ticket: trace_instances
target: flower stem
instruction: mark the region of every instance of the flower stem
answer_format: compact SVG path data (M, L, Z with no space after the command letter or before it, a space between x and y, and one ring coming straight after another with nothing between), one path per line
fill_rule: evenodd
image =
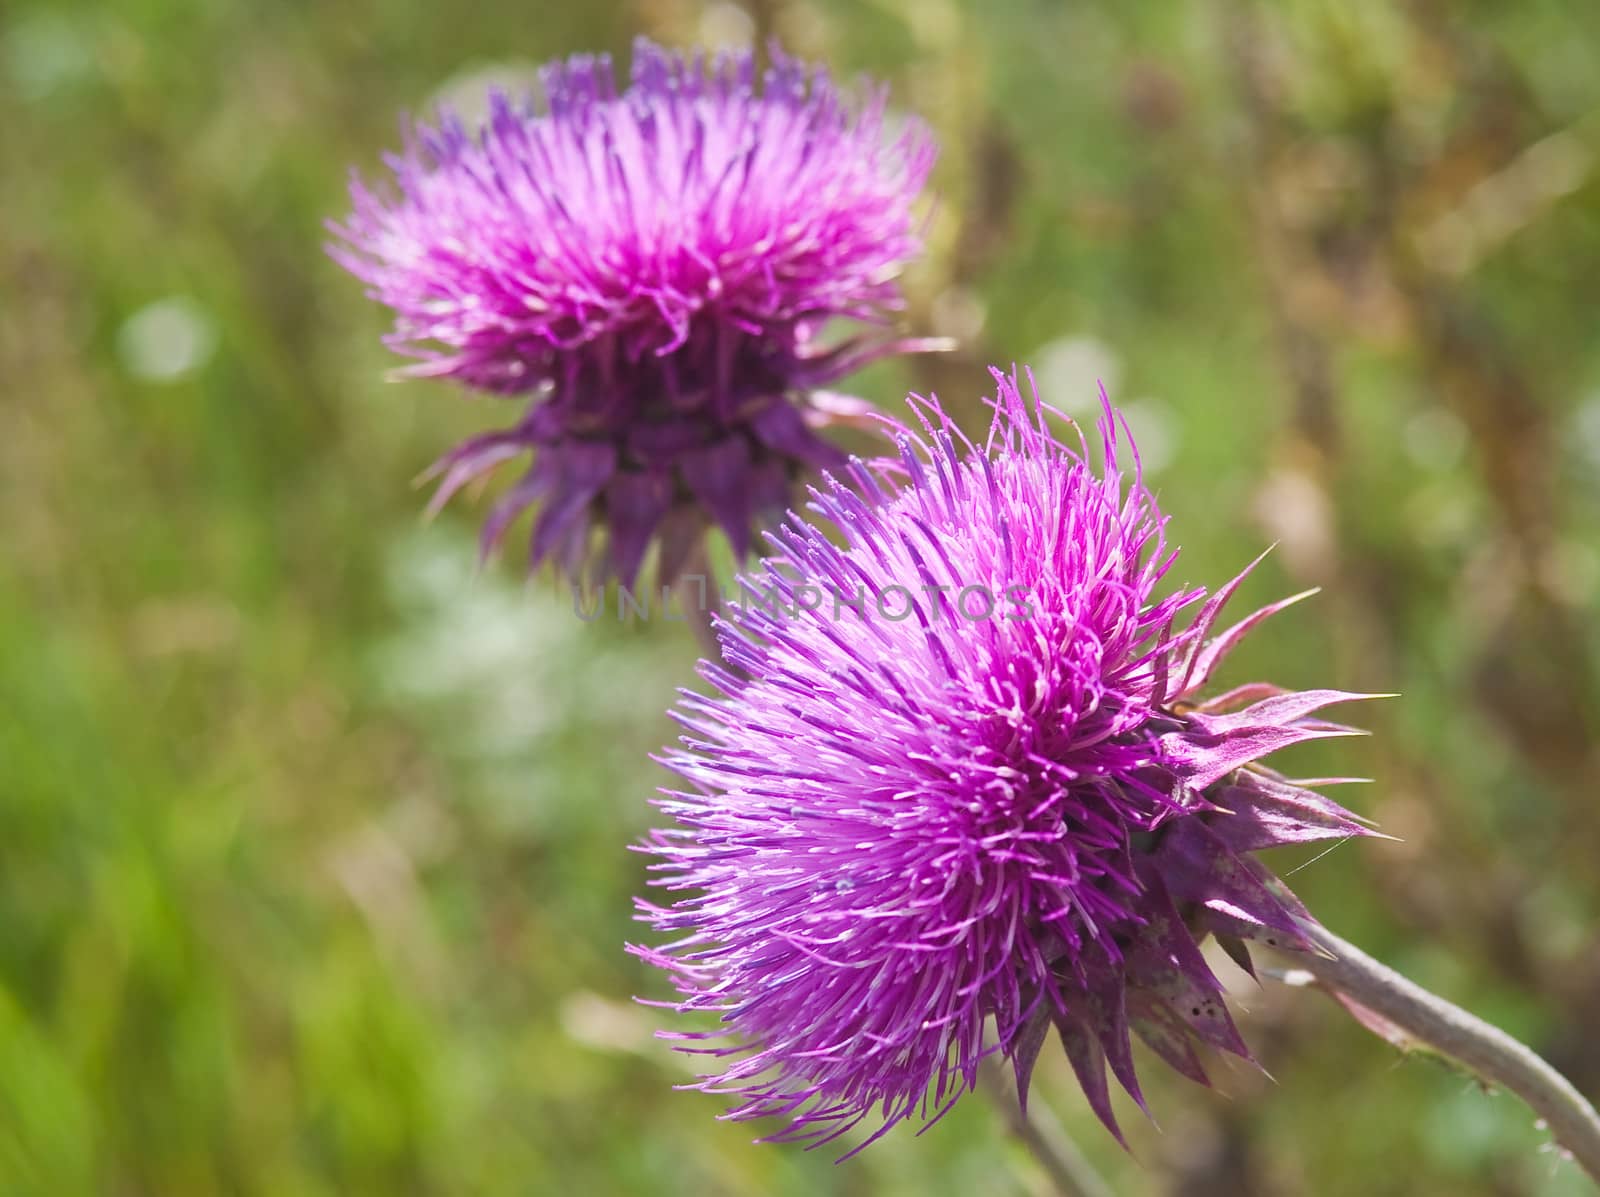
M703 543L694 548L673 585L676 600L692 627L703 658L720 665L726 664L714 625L714 619L720 609L720 586Z
M1286 954L1284 958L1310 973L1321 986L1360 1009L1353 1011L1364 1023L1399 1044L1419 1044L1457 1062L1481 1080L1514 1093L1533 1109L1558 1143L1590 1177L1600 1182L1600 1117L1591 1103L1559 1072L1528 1047L1497 1028L1424 989L1322 927L1313 924L1305 934L1326 956Z
M1058 1197L1112 1197L1112 1191L1053 1118L1039 1119L1040 1105L1037 1096L1030 1101L1034 1116L1020 1106L1014 1086L998 1055L989 1055L979 1064L980 1081L1005 1119L1009 1133L1025 1147L1048 1177Z

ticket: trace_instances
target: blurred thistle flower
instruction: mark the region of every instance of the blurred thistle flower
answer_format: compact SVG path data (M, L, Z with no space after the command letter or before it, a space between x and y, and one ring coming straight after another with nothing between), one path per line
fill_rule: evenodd
M1256 624L1304 595L1274 603L1214 636L1213 625L1244 573L1209 598L1201 588L1155 596L1176 555L1136 463L1130 480L1119 466L1119 423L1102 391L1103 470L1049 432L1045 408L997 371L998 399L986 444L958 449L960 434L935 401L913 400L926 436L899 426L900 463L851 464L853 488L831 478L812 504L846 542L795 519L769 538L777 551L745 585L782 598L734 611L720 629L728 667L701 666L721 696L686 695L674 715L690 733L664 761L692 787L659 803L677 824L650 839L660 886L685 895L669 908L641 902L642 918L677 942L631 950L674 974L683 1010L719 1013L721 1029L670 1035L723 1062L699 1087L739 1098L730 1118L788 1117L775 1139L825 1142L878 1111L879 1135L906 1117L938 1118L975 1081L989 1019L1022 1092L1053 1025L1093 1109L1117 1136L1105 1066L1142 1107L1130 1034L1183 1074L1205 1084L1199 1044L1250 1058L1198 945L1209 932L1247 969L1250 939L1307 951L1308 912L1252 854L1261 848L1367 834L1353 814L1257 762L1294 742L1357 733L1316 717L1325 706L1366 696L1331 690L1291 692L1260 682L1199 698L1221 660ZM920 597L906 616L887 620L871 597L894 589Z
M817 342L821 326L833 317L880 323L902 302L895 277L921 247L912 209L936 154L931 136L916 120L891 129L881 89L853 107L820 72L779 54L759 87L752 53L681 56L641 40L635 45L631 86L618 94L609 57L573 57L540 73L545 103L493 94L485 127L471 132L447 111L436 129L416 128L403 155L389 158L399 196L351 182L353 210L329 251L396 314L390 347L420 360L405 375L449 378L481 390L526 398L528 409L516 426L467 441L434 465L440 484L433 507L506 461L533 453L532 466L489 514L482 538L488 552L522 512L538 504L530 557L631 584L652 540L660 539L663 577L670 579L708 524L719 526L742 556L759 521L780 515L797 477L808 468L843 466L844 456L815 433L825 424L868 416L865 402L816 389L881 355L936 347L935 343L862 336L826 347ZM608 534L603 555L594 543L596 528Z

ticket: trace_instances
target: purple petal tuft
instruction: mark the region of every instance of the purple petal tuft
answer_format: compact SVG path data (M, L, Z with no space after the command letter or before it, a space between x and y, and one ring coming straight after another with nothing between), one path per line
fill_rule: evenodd
M882 334L818 346L814 332L833 318L882 324L902 304L897 274L921 249L915 205L936 153L929 132L916 120L890 120L880 87L852 100L813 68L777 53L763 78L751 53L681 55L640 40L635 47L630 84L618 89L609 58L580 56L544 68L540 98L492 93L486 121L472 129L448 111L410 131L386 186L351 181L351 215L334 226L330 253L395 314L387 344L413 362L404 375L448 379L527 404L516 426L469 442L442 459L433 507L514 456L561 457L611 449L617 477L677 478L668 502L687 515L671 523L638 489L565 481L568 467L532 474L492 511L483 541L491 548L528 507L546 505L531 538L532 558L567 558L631 581L653 534L697 537L706 525L720 525L738 545L751 541L754 522L809 469L843 462L815 432L832 420L829 401L812 404L808 392L881 355L944 347ZM749 470L705 500L692 472L697 453L748 454ZM747 500L731 492L738 480L765 488ZM588 534L591 524L619 541L605 550Z
M711 1066L701 1086L739 1099L730 1117L786 1119L780 1138L822 1143L859 1124L935 1118L974 1083L989 1024L1024 1093L1052 1023L1092 1109L1120 1139L1107 1072L1142 1106L1130 1040L1136 1034L1177 1071L1205 1084L1199 1045L1251 1059L1198 942L1213 930L1241 955L1250 938L1301 947L1309 913L1250 853L1261 847L1364 834L1361 823L1330 800L1265 768L1258 759L1283 745L1345 732L1316 713L1361 695L1246 685L1207 703L1193 692L1259 614L1207 641L1236 578L1213 597L1164 585L1174 559L1164 518L1138 472L1123 474L1119 457L1132 446L1108 403L1100 427L1104 466L1052 436L1049 411L998 373L994 421L982 450L968 444L934 401L913 398L914 425L895 425L901 456L812 490L812 508L831 530L794 520L769 539L775 555L744 581L749 594L772 599L732 609L721 633L729 670L706 667L720 694L685 696L676 713L686 737L664 760L687 784L659 803L671 824L647 844L672 905L640 904L641 917L672 942L634 951L673 974L683 1011L716 1017L716 1028L688 1033ZM700 480L710 504L723 469L711 462ZM799 603L805 586L830 600Z

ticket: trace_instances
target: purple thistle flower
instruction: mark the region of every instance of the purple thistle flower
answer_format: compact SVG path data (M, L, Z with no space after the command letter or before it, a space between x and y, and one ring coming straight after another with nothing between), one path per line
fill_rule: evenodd
M664 761L692 787L659 803L677 825L651 837L658 885L683 895L671 908L641 902L642 917L677 942L633 951L671 972L683 998L676 1009L720 1014L721 1030L673 1035L721 1062L699 1087L739 1098L730 1118L787 1117L776 1138L825 1142L876 1113L882 1132L907 1117L936 1118L975 1083L988 1020L1023 1092L1052 1025L1094 1110L1117 1137L1105 1069L1143 1106L1129 1043L1135 1034L1176 1070L1204 1084L1200 1044L1250 1058L1198 945L1209 932L1248 970L1247 940L1306 950L1307 910L1252 854L1260 848L1369 834L1355 817L1313 789L1263 766L1259 758L1296 742L1358 733L1318 717L1322 708L1366 695L1255 684L1200 698L1220 660L1259 622L1305 595L1272 604L1219 633L1212 629L1244 573L1209 598L1198 588L1157 595L1177 553L1134 459L1132 479L1121 473L1118 423L1105 396L1103 469L1052 436L1043 407L997 371L998 401L986 444L967 443L935 401L913 400L926 436L898 425L899 464L851 462L849 487L831 478L811 503L844 543L795 518L769 538L776 551L744 585L763 600L732 610L720 629L727 664L701 667L721 696L685 695L674 714L689 734Z
M821 72L779 54L759 87L752 53L679 56L642 40L635 47L630 87L618 94L609 57L574 57L541 71L544 104L494 93L484 128L472 132L447 111L436 129L416 128L403 154L389 158L399 196L351 182L353 210L329 252L396 313L390 347L419 360L404 375L451 378L480 390L525 397L528 409L515 426L468 440L438 462L435 506L506 461L533 453L531 467L490 513L482 537L488 552L523 511L539 504L530 550L533 564L552 557L574 575L587 565L630 584L652 540L661 540L663 575L671 576L707 523L719 525L742 556L760 519L783 510L795 478L807 468L842 467L845 458L815 432L832 422L864 419L870 410L862 401L817 390L878 355L936 347L934 343L866 337L820 346L820 326L832 317L881 323L901 302L895 276L921 246L911 211L936 154L927 130L914 120L892 133L880 89L855 110ZM594 557L596 528L609 533L605 559Z

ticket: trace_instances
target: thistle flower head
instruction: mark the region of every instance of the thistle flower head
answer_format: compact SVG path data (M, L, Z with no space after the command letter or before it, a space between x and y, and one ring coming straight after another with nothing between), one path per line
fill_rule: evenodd
M1304 948L1305 909L1251 854L1262 847L1362 835L1364 827L1328 798L1257 763L1292 743L1351 733L1317 712L1358 695L1257 684L1201 697L1222 657L1257 623L1295 600L1280 601L1217 633L1218 614L1244 575L1214 593L1163 586L1176 556L1125 431L1106 404L1101 467L1050 433L1046 412L997 371L998 398L986 443L967 445L935 402L916 401L923 429L899 428L899 463L850 466L851 487L830 479L811 504L837 535L795 519L770 538L776 552L747 583L753 602L721 625L728 668L704 667L719 696L685 695L675 714L689 734L664 761L689 784L660 804L675 823L646 846L676 905L641 904L643 918L676 942L635 951L673 973L684 1010L716 1012L720 1030L682 1035L721 1066L701 1086L737 1097L732 1118L788 1117L778 1137L824 1141L873 1116L886 1128L910 1116L935 1117L975 1081L989 1023L1022 1088L1053 1026L1094 1110L1115 1133L1106 1069L1142 1104L1129 1043L1135 1034L1178 1071L1204 1083L1199 1044L1249 1057L1197 943L1210 932L1248 966L1247 939Z
M524 397L526 412L517 425L464 443L438 463L439 502L507 460L534 453L531 467L491 514L483 535L488 549L523 510L539 504L530 556L578 567L588 560L594 527L610 535L604 572L630 580L654 537L677 558L707 522L721 526L741 553L759 516L782 506L799 471L844 460L815 430L833 420L862 416L864 404L815 390L873 356L923 345L864 338L821 348L816 335L829 318L879 321L900 303L897 270L920 248L911 210L935 155L930 137L916 121L891 131L880 91L853 107L820 72L778 54L761 83L750 53L682 56L640 41L634 51L631 86L618 91L608 57L576 57L543 69L543 101L494 94L483 128L471 130L446 111L435 128L416 128L403 154L389 160L399 192L351 182L353 209L330 252L395 313L391 347L418 360L405 374L449 378L482 390Z

